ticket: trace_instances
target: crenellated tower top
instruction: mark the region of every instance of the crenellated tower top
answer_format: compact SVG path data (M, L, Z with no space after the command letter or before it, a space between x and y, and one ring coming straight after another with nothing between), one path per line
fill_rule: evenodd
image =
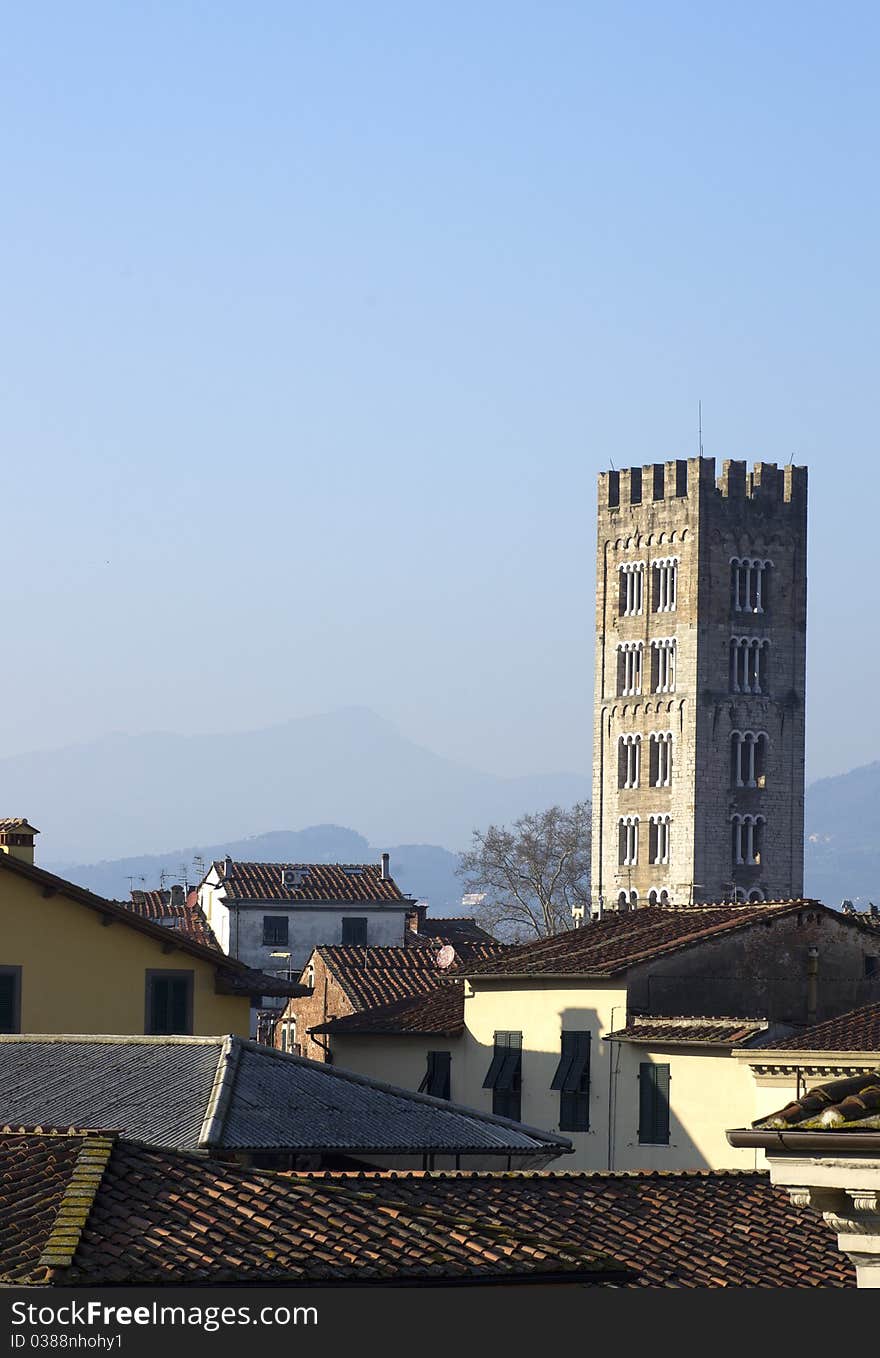
M807 467L788 464L780 468L776 463L756 462L750 472L746 460L724 460L720 477L716 478L714 457L687 458L600 473L598 483L598 509L611 511L669 500L709 497L752 503L764 507L778 509L788 505L801 509L805 506L807 490Z

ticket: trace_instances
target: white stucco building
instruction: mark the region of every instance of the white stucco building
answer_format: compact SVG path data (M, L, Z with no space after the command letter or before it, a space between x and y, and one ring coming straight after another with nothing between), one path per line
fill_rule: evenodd
M403 944L407 917L416 903L402 893L390 874L388 854L383 854L379 864L323 864L244 862L227 857L214 862L198 888L198 902L222 949L250 966L269 972L297 976L315 947L323 945L348 944L389 946Z

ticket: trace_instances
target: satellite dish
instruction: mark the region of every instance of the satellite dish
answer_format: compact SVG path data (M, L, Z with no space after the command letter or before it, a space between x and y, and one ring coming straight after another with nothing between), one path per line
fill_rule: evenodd
M456 956L455 949L450 945L445 945L441 947L436 955L436 963L439 968L444 970L449 968L455 960Z

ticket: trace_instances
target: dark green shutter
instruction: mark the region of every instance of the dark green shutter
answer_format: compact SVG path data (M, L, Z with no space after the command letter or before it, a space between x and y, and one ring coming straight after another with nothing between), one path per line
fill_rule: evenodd
M561 1059L550 1088L560 1090L560 1130L577 1131L589 1131L590 1046L592 1037L588 1031L570 1031L561 1033Z
M654 1085L655 1089L655 1140L657 1144L668 1144L670 1137L670 1117L669 1102L670 1068L668 1064L654 1065L655 1075Z
M176 1034L185 1034L188 1028L187 1019L187 1008L188 988L186 980L182 978L172 978L169 983L170 991L169 1004L171 1024L169 1031Z
M187 1034L190 1028L189 1017L189 1008L190 982L188 977L154 976L150 982L151 1001L150 1006L150 1032L155 1035L166 1035Z
M640 1111L638 1137L640 1144L668 1144L670 1131L669 1099L670 1069L669 1064L639 1063L639 1101Z
M16 990L17 978L14 973L0 973L0 1033L13 1033L16 1029Z

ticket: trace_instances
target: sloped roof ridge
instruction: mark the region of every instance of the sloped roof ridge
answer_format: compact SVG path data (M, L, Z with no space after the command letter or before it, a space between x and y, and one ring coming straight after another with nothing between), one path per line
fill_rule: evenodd
M43 1034L30 1032L17 1034L0 1034L0 1043L82 1043L111 1045L115 1044L184 1045L221 1045L225 1039L222 1035L158 1035L136 1034L95 1034L53 1033Z
M46 1238L37 1266L47 1268L67 1267L71 1264L86 1225L116 1140L113 1134L85 1134L75 1162L62 1194L53 1224Z
M395 1179L478 1179L491 1180L524 1179L574 1181L604 1179L679 1179L756 1178L769 1181L770 1169L732 1168L710 1169L632 1169L628 1170L568 1169L512 1169L508 1170L464 1169L420 1170L416 1169L336 1170L266 1170L261 1172L293 1178L298 1177L329 1180L345 1178L369 1181ZM174 1152L178 1154L193 1154L193 1152Z
M509 962L520 962L534 957L537 961L561 948L563 962L565 945L572 949L586 946L582 940L597 937L594 932L613 924L624 934L625 930L674 917L694 916L695 921L708 915L723 916L705 925L703 929L686 932L674 937L652 942L649 937L639 940L640 945L620 957L601 960L584 959L583 971L555 972L550 965L536 974L592 975L605 976L624 971L654 956L676 951L709 940L728 929L749 925L765 914L784 915L812 904L824 910L829 909L821 902L798 898L790 901L743 903L703 904L679 907L646 907L637 911L609 912L600 920L516 946ZM458 973L467 976L503 977L508 975L494 959L467 965ZM526 977L532 973L523 969L511 972L511 976Z
M694 1014L686 1015L657 1015L653 1014L641 1015L635 1014L628 1016L627 1023L687 1023L692 1024L696 1022L703 1024L744 1024L767 1023L766 1017L753 1017L734 1015L719 1016Z
M323 868L332 867L369 869L378 873L381 869L381 864L373 862L363 862L359 863L351 862L344 863L336 860L328 861L316 860L312 861L298 860L254 860L229 857L234 866L246 867L317 868ZM225 865L225 859L213 860L220 865Z
M876 1032L880 1032L880 998L793 1032L765 1044L762 1050L773 1051L790 1051L826 1053L838 1051L842 1053L847 1051L872 1053L876 1051ZM846 1031L852 1025L858 1026L863 1021L876 1031L870 1031L865 1035L866 1047L851 1046L853 1039ZM834 1046L834 1038L845 1045ZM815 1047L811 1043L821 1043Z
M389 1093L396 1097L443 1110L466 1115L476 1120L526 1132L544 1142L561 1145L568 1149L573 1149L570 1139L562 1134L539 1128L495 1114L491 1114L453 1101L410 1090L355 1072L331 1065L316 1062L312 1059L261 1044L252 1039L244 1039L230 1034L231 1040L243 1049L247 1049L268 1058L293 1063L312 1070L319 1063L323 1073L351 1083Z
M450 1020L446 1027L417 1027L401 1026L398 1031L400 1036L423 1034L452 1034L464 1028L463 988L464 976L447 975L430 991L405 995L383 1003L368 1006L363 1009L335 1017L308 1029L309 1033L340 1032L352 1032L397 1035L393 1029L369 1026L390 1019L404 1019L411 1014L426 1010L430 1011L439 1004L453 1006L459 1011L455 1020Z
M221 1144L222 1133L233 1092L238 1069L241 1050L238 1040L234 1035L227 1035L223 1040L218 1056L218 1060L214 1078L198 1139L199 1147Z

